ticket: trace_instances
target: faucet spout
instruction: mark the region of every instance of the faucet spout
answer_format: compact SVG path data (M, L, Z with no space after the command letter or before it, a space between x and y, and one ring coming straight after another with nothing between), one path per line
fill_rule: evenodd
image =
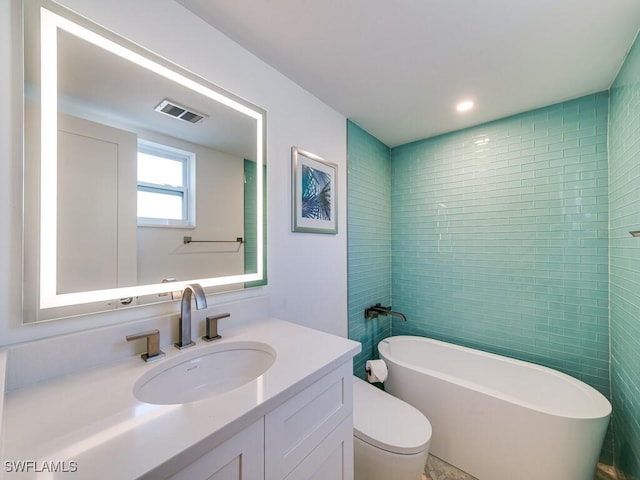
M390 311L386 314L389 315L394 316L400 319L401 321L406 322L407 320L405 315L399 312L391 311Z
M181 312L179 322L179 341L174 345L179 349L185 349L196 344L191 339L191 301L193 296L195 300L196 309L202 309L207 307L206 296L201 286L196 283L186 285L182 293L181 306Z
M396 317L405 322L407 321L406 316L402 313L391 310L391 306L387 307L384 307L379 303L371 307L365 309L365 318L376 318L380 315L387 315Z

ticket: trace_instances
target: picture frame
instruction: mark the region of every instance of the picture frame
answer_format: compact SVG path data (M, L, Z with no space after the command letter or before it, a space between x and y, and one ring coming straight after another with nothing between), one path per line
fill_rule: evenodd
M303 149L293 146L292 151L292 232L331 234L338 234L337 186L337 165Z

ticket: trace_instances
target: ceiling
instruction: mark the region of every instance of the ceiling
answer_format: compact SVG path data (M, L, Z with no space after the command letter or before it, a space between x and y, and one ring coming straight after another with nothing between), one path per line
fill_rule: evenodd
M170 79L138 64L134 60L115 53L104 46L99 46L74 33L60 29L56 31L57 85L57 105L59 112L134 132L147 140L165 141L174 140L173 146L179 148L193 148L184 142L209 148L245 159L255 160L257 152L256 135L258 126L254 118L219 100L215 94L220 93L234 101L234 97L202 79L194 76L169 63L176 73L183 76L183 80L194 80L211 95L206 95L187 86L175 79ZM39 2L24 2L25 99L29 102L39 102L40 67ZM165 99L203 115L203 119L196 123L181 120L154 110ZM161 66L168 62L83 19L80 24L107 38L117 39L121 46L142 53L149 60ZM243 106L254 110L258 109L238 99Z
M391 147L608 89L616 75L640 27L640 0L261 0L176 0L219 30L345 116ZM475 101L475 109L462 114L455 111L456 102L467 99Z
M58 34L58 107L60 111L94 121L137 132L141 137L152 132L231 154L243 159L256 159L256 123L254 119L214 99L195 91L172 79L168 79L91 43L61 30ZM194 124L158 112L154 109L165 99L204 115L204 119ZM209 87L205 82L201 81L202 86Z

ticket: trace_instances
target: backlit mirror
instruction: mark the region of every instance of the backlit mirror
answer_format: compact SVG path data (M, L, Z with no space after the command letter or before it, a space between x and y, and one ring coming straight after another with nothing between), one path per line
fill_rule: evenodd
M25 217L25 321L37 321L170 300L187 283L198 282L210 292L241 288L264 281L264 239L265 111L123 38L52 2L36 0L24 0L24 53Z

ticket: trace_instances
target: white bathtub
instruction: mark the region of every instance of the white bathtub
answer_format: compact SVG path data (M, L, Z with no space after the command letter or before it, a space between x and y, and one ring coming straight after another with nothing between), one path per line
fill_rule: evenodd
M427 416L433 428L430 452L441 459L482 480L592 480L611 413L611 404L597 390L574 378L545 367L422 337L398 336L387 338L378 344L379 356L386 362L389 372L385 387L388 392L415 406Z

